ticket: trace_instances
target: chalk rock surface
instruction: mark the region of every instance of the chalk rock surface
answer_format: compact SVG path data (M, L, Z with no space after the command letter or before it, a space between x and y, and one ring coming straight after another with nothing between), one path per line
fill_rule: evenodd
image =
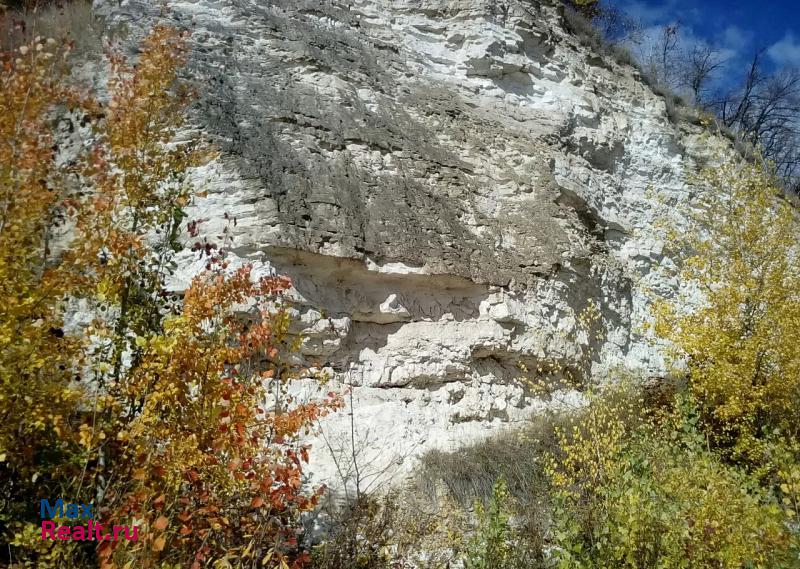
M673 124L663 98L652 93L635 70L593 50L567 29L562 6L547 0L167 0L167 11L151 0L95 0L98 13L138 34L143 22L162 20L191 32L190 74L201 90L192 120L223 150L219 159L195 173L205 195L191 213L210 237L221 232L225 213L236 218L232 250L239 259L293 278L294 332L303 335L302 352L333 375L333 384L353 385L353 424L347 410L327 419L312 454L314 479L341 486L342 477L353 483L355 453L363 487L403 474L421 452L431 448L453 448L553 404L533 397L518 366L554 368L597 380L622 367L657 375L664 365L659 352L642 334L650 289L667 294L678 286L658 270L670 264L654 226L659 219L676 220L676 206L689 202L694 191L687 179L729 144L691 123ZM187 257L182 276L184 283L196 268Z

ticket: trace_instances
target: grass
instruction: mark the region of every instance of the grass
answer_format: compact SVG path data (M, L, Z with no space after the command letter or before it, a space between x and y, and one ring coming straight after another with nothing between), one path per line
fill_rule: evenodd
M452 498L464 508L471 508L475 501L488 502L492 495L492 489L500 477L507 481L511 493L522 506L537 503L547 485L541 462L543 455L556 444L552 431L552 423L546 419L536 421L530 426L518 431L511 430L453 452L431 451L422 458L419 475L421 484L433 492L438 487L444 487Z
M313 569L388 569L398 567L415 567L425 569L460 566L469 551L471 537L481 530L475 506L479 502L490 508L495 485L502 478L507 485L509 501L500 505L510 514L508 539L515 554L501 564L486 565L498 569L536 569L553 566L548 552L553 540L553 519L556 500L547 470L552 460L561 461L564 455L558 433L572 432L581 413L580 409L562 410L536 415L520 426L502 431L486 439L451 452L431 451L423 456L411 479L403 488L366 497L331 513L331 533L314 551ZM604 402L614 405L616 416L631 430L641 422L644 410L667 408L672 404L677 379L642 383L634 378L620 377L620 383L603 393ZM391 552L386 559L380 552Z
M28 8L10 8L0 15L0 48L6 51L32 41L37 37L50 38L67 41L72 45L72 53L82 58L100 55L103 49L102 38L104 29L100 21L92 14L92 0L75 0L70 2L43 4Z
M558 453L557 426L567 424L567 416L553 413L547 413L531 419L524 427L505 431L485 440L452 452L432 451L422 457L415 482L418 493L427 494L429 502L452 502L464 513L470 512L478 500L486 506L491 499L493 487L500 478L505 479L516 512L515 523L525 537L526 550L530 552L531 560L544 550L551 520L552 502L549 478L545 471L547 456Z
M582 41L586 45L601 54L611 56L615 61L621 65L628 65L636 67L637 63L633 55L627 48L620 44L615 42L609 41L593 22L575 10L569 7L565 7L564 12L564 17L566 28Z
M514 526L520 531L517 546L527 561L519 568L531 569L542 566L551 516L550 484L544 469L546 455L557 452L556 426L567 422L567 417L551 412L532 419L522 427L501 432L490 438L452 452L432 451L423 456L410 483L396 493L392 491L362 497L360 501L330 510L328 522L330 532L322 543L314 548L312 569L385 569L408 566L429 569L460 565L464 547L476 524L474 505L479 501L489 505L496 482L502 477L506 482L514 505ZM387 558L380 553L392 551Z

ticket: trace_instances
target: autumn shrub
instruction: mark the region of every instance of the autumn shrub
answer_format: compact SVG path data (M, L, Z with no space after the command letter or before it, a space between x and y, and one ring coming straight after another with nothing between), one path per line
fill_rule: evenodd
M157 26L145 40L135 65L112 53L107 102L65 88L66 52L53 40L33 42L3 56L0 187L0 286L6 301L0 309L0 395L7 421L0 428L0 483L6 492L0 516L9 564L44 567L198 567L213 564L301 567L309 558L300 543L301 515L315 507L321 490L303 487L302 474L308 451L299 441L319 417L339 404L332 393L305 402L289 396L288 386L300 374L310 375L289 359L297 341L288 336L288 321L281 296L289 281L279 277L256 277L249 266L231 267L223 250L229 242L211 243L198 238L197 222L186 219L186 207L195 195L188 172L212 156L199 138L179 138L193 91L178 76L186 54L186 38L172 29ZM140 540L61 544L39 539L36 528L39 498L93 503L97 523L134 525L140 529ZM180 299L166 288L184 231L197 240L193 248L207 265ZM69 161L57 160L58 142L53 133L53 120L66 110L91 127L80 155ZM79 331L64 326L67 307L79 300L96 316ZM54 228L58 219L65 220L58 254L53 253Z
M568 418L570 425L558 428L558 440L548 470L552 486L552 555L559 567L794 567L799 562L796 484L798 473L798 374L796 349L798 253L795 238L798 217L794 204L785 199L774 179L759 165L728 163L704 173L696 182L705 189L694 208L685 210L688 227L667 235L678 259L683 258L681 276L688 292L655 304L656 332L672 342L676 377L684 376L653 393L653 386L621 381L588 391L588 406Z
M393 562L397 555L395 540L399 527L397 496L391 493L379 497L370 495L362 496L351 504L346 504L328 512L329 535L312 550L312 566L316 569L377 569L394 567Z
M619 420L620 406L642 408L638 395L628 401L607 395L617 387L610 387L591 396L587 408L573 417L572 427L560 432L559 453L553 457L550 469L554 490L553 526L553 553L559 567L785 567L792 563L791 534L786 525L786 516L775 495L744 470L727 464L707 446L707 441L697 427L697 417L690 399L679 396L672 412L656 421L643 417L639 427Z
M65 297L77 289L62 267L53 266L50 244L65 197L54 191L64 177L54 164L54 142L49 115L54 103L75 104L78 98L63 86L61 81L67 70L52 41L23 47L17 52L2 55L3 72L0 76L0 248L0 359L0 485L1 490L0 529L5 536L22 529L21 522L33 513L35 498L58 494L63 487L63 480L74 472L73 463L77 440L74 434L74 422L79 420L78 404L83 392L73 380L82 362L82 346L79 340L63 333L63 305Z
M766 484L759 476L728 461L711 447L702 427L697 403L683 383L653 394L654 386L627 378L587 391L585 406L548 422L553 443L544 448L533 445L529 451L537 456L536 467L542 475L532 474L543 497L536 516L542 522L533 530L528 518L530 507L521 507L500 475L490 498L473 506L478 525L467 528L460 545L466 566L527 568L546 567L662 567L777 568L797 565L797 484L788 482L798 476L796 456L787 450L781 459L780 477ZM511 454L497 453L497 462L515 462ZM494 468L515 472L506 465Z
M687 365L689 387L699 406L701 425L713 444L734 461L753 466L769 464L770 443L797 441L800 433L800 352L796 349L800 328L800 249L796 237L799 227L796 206L784 197L775 179L760 165L730 162L703 174L700 180L709 190L700 195L701 204L688 215L689 229L670 235L673 245L691 253L682 263L681 278L695 286L693 297L683 295L671 301L662 301L657 304L656 332L674 344L674 359Z

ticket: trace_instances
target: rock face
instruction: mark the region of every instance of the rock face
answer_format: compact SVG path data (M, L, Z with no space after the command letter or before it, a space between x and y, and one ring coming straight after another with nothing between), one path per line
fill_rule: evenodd
M620 367L657 373L664 362L638 328L647 317L646 287L667 293L678 285L661 277L657 267L670 265L653 226L657 220L675 218L675 206L692 199L687 177L727 144L694 126L669 121L664 100L645 86L635 70L592 51L565 28L563 9L554 1L517 0L169 0L167 12L148 0L96 0L96 10L117 23L129 22L132 32L159 18L191 31L192 53L188 71L202 91L193 118L223 151L220 159L196 173L206 195L191 216L209 219L201 227L211 235L218 233L225 213L236 218L232 249L239 258L288 275L294 280L295 331L303 336L302 353L326 368L337 382L353 385L353 428L347 411L331 417L315 445L315 478L335 484L353 475L355 454L363 487L405 471L416 454L433 447L450 448L533 413L549 403L535 399L520 378L519 361L534 369L545 364L597 379ZM598 316L578 323L593 305Z

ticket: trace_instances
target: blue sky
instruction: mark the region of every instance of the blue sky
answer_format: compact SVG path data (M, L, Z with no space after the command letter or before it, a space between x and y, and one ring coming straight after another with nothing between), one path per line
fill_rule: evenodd
M704 39L722 50L733 69L742 69L736 64L748 59L757 48L767 48L767 63L775 68L788 67L800 67L800 6L796 1L784 0L762 0L758 1L738 0L619 0L617 4L630 15L641 22L645 29L664 25L680 20L682 33L689 41L697 38Z

